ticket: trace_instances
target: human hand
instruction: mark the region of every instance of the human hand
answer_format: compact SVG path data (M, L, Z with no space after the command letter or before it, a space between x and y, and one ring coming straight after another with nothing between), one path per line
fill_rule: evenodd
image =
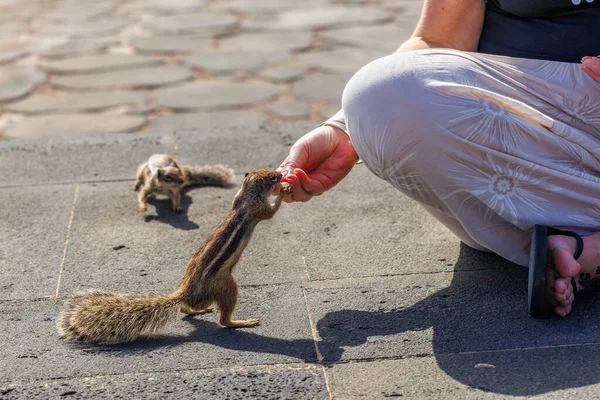
M600 58L596 57L584 56L581 62L581 69L589 75L593 79L600 84Z
M283 180L292 185L294 189L292 194L283 198L286 202L310 200L313 196L317 196L330 189L342 180L350 171L359 158L348 136L341 130L328 126L320 126L302 137L293 145L287 157L277 169L283 176Z

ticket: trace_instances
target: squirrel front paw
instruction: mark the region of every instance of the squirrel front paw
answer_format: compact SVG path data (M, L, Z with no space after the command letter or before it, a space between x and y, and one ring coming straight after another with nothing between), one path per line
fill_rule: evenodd
M140 211L142 212L146 212L147 210L147 205L140 205Z
M292 186L288 184L282 184L280 189L283 195L286 196L292 194L293 190L293 186Z
M183 208L181 206L175 207L174 205L173 209L174 211L179 213L183 211Z

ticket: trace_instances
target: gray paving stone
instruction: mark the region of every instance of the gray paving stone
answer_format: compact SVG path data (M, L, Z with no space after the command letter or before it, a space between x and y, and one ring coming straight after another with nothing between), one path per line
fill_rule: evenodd
M242 126L223 129L202 129L177 132L178 158L182 163L194 163L196 159L206 163L228 163L236 172L244 173L257 168L277 168L288 154L292 141L285 132L285 127L264 125L256 127L246 127Z
M227 107L260 103L269 100L280 93L280 88L274 84L259 82L241 82L219 81L198 81L176 87L163 89L154 91L153 95L159 105L168 108L179 110L206 109L223 107Z
M59 87L77 90L96 90L108 88L148 88L157 87L182 82L192 77L192 72L189 68L177 66L158 66L156 67L139 68L74 76L59 76L51 78L51 83Z
M298 99L317 100L324 100L338 102L341 104L341 97L346 84L353 74L349 73L327 74L319 74L311 74L305 78L295 82L292 87L292 91Z
M116 33L125 28L126 22L113 17L113 18L95 21L80 21L68 23L50 22L39 24L35 30L39 35L67 35L71 37L87 37L104 36L108 34Z
M306 0L302 2L299 2L295 0L262 0L258 1L240 0L230 0L213 4L211 9L218 10L222 10L238 12L242 10L248 13L258 13L269 12L273 13L278 12L284 9L311 8L322 6L326 6L330 4L330 0Z
M147 130L165 133L173 132L180 129L215 127L246 126L251 126L269 122L266 115L255 111L247 110L229 110L227 111L218 111L194 113L188 113L168 115L162 115L151 121Z
M85 184L80 187L69 247L65 261L60 295L93 288L120 292L161 291L170 292L177 287L190 257L202 242L226 215L242 180L241 176L236 176L236 185L230 188L200 187L188 190L182 201L185 213L175 213L169 198L151 200L147 215L139 211L136 193L132 191L135 174L135 168L130 171L131 181L91 184ZM236 269L235 275L241 285L261 285L274 283L299 282L304 274L301 258L294 248L294 232L290 207L282 206L274 218L259 224ZM197 162L185 164L206 164L205 158L200 154L193 159ZM140 164L145 159L137 159ZM279 249L292 249L283 252Z
M118 43L118 39L115 37L109 37L107 38L99 38L80 40L63 40L65 39L55 40L41 39L35 52L43 57L53 59L85 55L101 53L109 47Z
M386 11L375 8L355 7L347 6L330 6L328 7L314 7L298 10L285 10L276 15L268 14L259 14L251 16L243 22L243 28L251 30L263 30L267 29L276 30L297 30L330 29L352 25L371 24L382 23L393 20L391 14Z
M299 54L297 58L299 64L310 67L317 67L329 71L345 73L354 73L362 67L375 59L388 55L388 54L380 50L349 48L344 48L331 51L318 51Z
M144 117L140 116L107 114L63 114L59 115L33 116L16 122L8 127L4 133L6 137L26 139L76 135L99 133L104 133L131 132L144 125L146 121Z
M442 355L396 360L380 360L369 362L338 364L328 370L333 397L347 399L371 399L392 397L413 398L437 398L492 399L522 396L529 398L535 395L545 399L586 398L595 398L600 388L597 365L586 356L598 350L598 344L562 348L527 349L501 352ZM575 356L582 361L577 363L571 362ZM564 371L565 364L574 366Z
M326 362L387 358L403 358L416 356L503 351L533 348L572 346L591 343L597 338L599 303L593 303L594 295L580 296L569 319L556 319L536 320L527 315L527 269L520 267L510 267L505 263L494 262L495 256L483 254L465 254L465 258L478 258L484 271L459 271L463 268L460 264L454 273L418 274L359 279L312 282L306 285L309 308L319 336L319 348ZM458 264L472 261L459 259ZM463 248L464 253L475 251Z
M0 188L0 202L6 211L0 219L0 268L3 272L0 287L0 300L27 298L37 298L55 295L69 219L75 191L74 185L57 185L53 186ZM21 159L21 165L27 167L27 160Z
M208 0L179 0L176 2L169 0L140 0L126 5L127 8L131 11L141 11L141 10L158 12L162 14L165 13L169 14L176 13L183 13L204 8L208 4Z
M235 315L240 318L256 317L261 320L261 326L236 330L221 328L215 323L216 315L206 315L201 318L177 318L168 325L160 337L125 345L97 346L67 344L58 339L55 325L60 309L59 305L52 301L26 301L0 302L0 318L3 328L0 332L0 338L6 345L0 347L0 354L4 367L0 371L0 382L41 379L65 378L167 371L172 372L193 369L271 364L280 364L316 361L315 351L301 290L297 283L276 286L246 287L240 288L240 303Z
M294 32L264 33L245 33L236 35L229 38L221 39L219 49L223 51L248 51L265 53L280 52L289 52L293 50L298 50L310 48L312 44L312 33L305 31L298 31Z
M459 255L458 240L445 228L413 201L368 171L364 165L357 165L340 184L327 193L304 204L300 203L294 209L298 218L299 238L310 279L330 279L408 273L451 271ZM341 254L327 250L341 247L353 250ZM363 193L369 194L366 199Z
M260 70L269 64L275 64L286 60L290 56L280 52L273 53L268 55L251 51L234 51L232 52L208 52L190 55L183 59L186 64L213 73L232 73L236 72Z
M281 103L271 104L265 107L266 111L273 114L278 117L285 118L304 118L308 117L309 108L306 104L298 102L293 102L291 103Z
M221 13L204 12L200 13L189 13L173 16L158 16L151 18L144 22L145 27L156 32L168 32L170 33L192 31L191 32L210 34L218 34L226 32L233 28L237 23L237 18L229 14Z
M321 109L320 112L323 118L325 119L329 118L337 113L341 108L341 98L334 101L333 100L326 106Z
M297 80L306 74L306 68L302 66L294 65L287 65L283 66L272 67L258 71L258 75L264 78L271 80L280 82L284 81L288 82Z
M70 182L80 182L102 180L132 179L139 162L153 153L173 153L173 135L160 136L143 134L132 135L126 134L109 134L75 137L66 137L47 140L13 140L0 142L0 169L8 170L24 163L28 166L17 175L7 174L0 175L0 186Z
M242 368L124 375L44 381L21 384L6 385L4 391L9 390L6 399L27 398L53 398L57 396L84 398L137 398L152 399L183 398L238 399L256 398L277 400L282 398L305 399L328 399L326 384L320 367L316 366L281 366L262 366Z
M14 40L2 40L0 43L0 64L4 64L12 62L29 54L30 50L30 45L26 42Z
M89 111L100 110L123 105L127 105L141 107L146 103L144 94L140 92L110 91L101 91L97 92L37 94L30 96L21 101L5 106L5 110L23 113L43 113L62 112Z
M407 25L402 27L393 25L375 26L361 26L328 31L322 32L321 37L325 41L338 44L345 44L380 50L389 53L394 52L404 40L408 39L414 30L414 25Z
M80 23L84 20L94 19L103 15L107 14L115 9L119 2L113 1L89 2L82 3L77 1L66 1L58 4L52 11L44 13L41 17L44 22L48 21L55 22L64 22L75 21Z
M137 49L137 51L144 53L187 53L202 50L207 50L211 48L213 44L213 40L209 38L190 37L174 35L158 35L160 36L142 37L131 39L131 45Z
M19 66L9 66L0 68L0 102L4 102L16 99L27 94L36 86L44 81L47 76L30 65L21 65Z
M17 21L13 22L5 22L0 25L0 36L8 36L21 34L27 32L29 28L28 24L21 21Z
M162 64L160 58L151 56L131 54L100 54L55 61L43 61L38 64L41 68L49 71L63 74L76 73L85 73L100 72L145 67L158 65Z

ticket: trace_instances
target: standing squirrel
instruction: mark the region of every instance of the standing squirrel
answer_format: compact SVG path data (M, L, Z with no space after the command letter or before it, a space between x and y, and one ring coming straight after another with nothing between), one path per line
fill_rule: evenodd
M273 217L281 205L283 197L292 192L292 187L281 185L282 174L268 169L260 169L246 174L241 188L235 196L231 210L194 253L188 263L178 288L171 294L159 295L121 294L93 291L76 294L66 301L58 323L59 333L62 339L92 342L119 343L133 341L146 332L154 333L176 315L177 310L190 316L212 311L211 304L216 303L220 311L219 323L225 327L248 327L258 325L259 320L231 320L238 298L238 286L231 273L250 239L257 222ZM279 193L272 203L270 198L279 188Z
M181 191L184 187L192 185L204 185L227 186L233 184L233 171L225 166L218 164L193 167L180 167L174 158L165 154L155 154L150 157L148 161L139 166L137 172L137 180L133 190L139 191L138 199L141 212L147 211L147 197L152 193L168 195L172 199L173 205L173 209L178 212L182 211L181 204Z

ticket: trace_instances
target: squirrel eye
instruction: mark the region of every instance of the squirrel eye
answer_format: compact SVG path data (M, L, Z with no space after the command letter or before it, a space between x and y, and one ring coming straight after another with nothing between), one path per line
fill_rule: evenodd
M274 176L271 176L270 180L273 182L275 182L279 179L278 178L276 175L272 175Z
M167 181L172 181L172 177L168 175L167 175L163 177L165 178L164 179Z

